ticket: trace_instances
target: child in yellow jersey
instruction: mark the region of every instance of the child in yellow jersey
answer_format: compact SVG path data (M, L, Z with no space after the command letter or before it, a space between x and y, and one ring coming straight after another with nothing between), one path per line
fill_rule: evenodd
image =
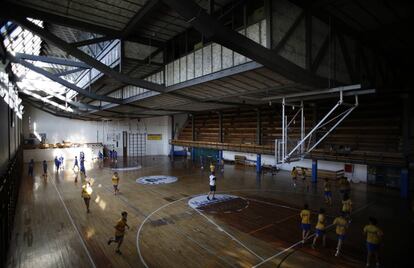
M306 169L302 167L301 169L302 177L303 182L306 188L307 192L309 192L309 186L310 188L309 181L308 179L307 181L306 173Z
M128 215L126 211L125 211L121 213L121 220L120 218L115 226L114 225L115 231L115 236L114 238L110 238L107 243L109 245L113 242L117 243L118 244L117 246L116 253L121 254L120 247L123 241L123 239L125 234L125 230L126 226L129 230L130 229L129 225L127 223L127 215Z
M329 204L327 205L332 205L332 197L331 184L329 180L329 178L325 178L324 185L324 193L325 203Z
M366 242L367 246L367 260L366 267L370 267L370 261L372 257L372 255L375 255L376 262L376 266L379 267L379 255L378 251L380 242L383 235L383 233L381 229L377 227L377 222L376 218L370 217L369 218L369 224L364 227L363 231L367 236Z
M114 172L113 176L112 177L112 182L114 190L114 191L115 196L118 192L119 194L118 184L119 186L119 180L120 180L117 172Z
M91 186L90 182L86 182L86 183L82 185L82 190L81 195L83 199L87 209L87 213L90 213L89 207L92 191L93 191Z
M348 194L349 196L350 190L350 184L347 177L345 177L345 176L341 178L339 182L340 193L343 195Z
M215 167L212 161L210 164L210 172L214 172L215 171Z
M311 212L310 212L308 204L306 204L305 203L304 208L300 213L301 220L302 238L303 238L302 243L304 244L308 237L310 232L310 226L311 228L310 220Z
M325 211L322 207L318 215L318 221L315 228L316 230L314 240L313 238L312 248L315 248L316 242L319 237L322 237L323 245L324 248L326 244L326 239L325 228L326 224Z
M345 215L343 211L341 211L341 213L339 217L335 218L333 224L336 225L336 232L338 239L337 249L335 255L335 256L339 256L340 251L344 240L346 235L346 233L348 226L348 222L345 218Z
M344 212L346 218L349 222L350 224L351 220L350 215L351 215L352 211L352 202L348 194L346 193L343 198L342 203L342 212Z
M293 167L291 173L292 180L293 182L293 186L296 187L297 178L298 174L298 172L296 168L297 167Z

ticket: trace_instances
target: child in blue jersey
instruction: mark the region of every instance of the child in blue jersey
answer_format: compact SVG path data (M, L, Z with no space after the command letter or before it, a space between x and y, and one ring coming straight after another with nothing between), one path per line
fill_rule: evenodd
M48 166L46 160L43 160L42 167L43 165L43 176L46 177L47 177L47 170Z
M29 163L28 171L28 175L31 177L33 177L34 169L34 161L32 158Z
M78 159L77 156L75 156L73 170L74 170L76 166L79 171Z

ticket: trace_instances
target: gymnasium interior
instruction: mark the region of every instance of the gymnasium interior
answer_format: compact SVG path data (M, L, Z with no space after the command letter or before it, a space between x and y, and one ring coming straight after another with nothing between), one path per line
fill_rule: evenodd
M169 267L413 267L412 246L414 231L413 171L414 133L412 80L414 55L409 23L413 21L414 5L411 1L369 0L364 1L326 0L2 0L0 7L0 267Z

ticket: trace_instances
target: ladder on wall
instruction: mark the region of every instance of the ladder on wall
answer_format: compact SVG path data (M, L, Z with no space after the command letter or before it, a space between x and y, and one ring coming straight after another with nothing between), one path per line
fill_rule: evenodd
M144 133L129 133L128 138L128 154L130 157L141 158L145 155L146 155L146 134Z

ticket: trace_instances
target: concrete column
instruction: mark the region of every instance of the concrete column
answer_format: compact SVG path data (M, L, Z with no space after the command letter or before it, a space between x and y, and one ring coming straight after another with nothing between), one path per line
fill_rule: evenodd
M174 120L174 115L171 115L171 140L174 140L175 132L174 127L175 129L174 123L175 125ZM170 156L171 154L171 159L174 160L174 146L175 145L171 144L171 149Z
M318 168L317 165L317 161L318 160L314 159L312 161L312 183L317 183L317 172Z
M262 169L261 160L261 154L257 154L256 167L256 173L261 173Z
M223 151L221 150L219 150L218 155L218 164L222 164L221 163L223 159Z
M403 168L402 170L401 168L400 181L400 194L401 198L407 199L409 196L409 172L407 168Z

